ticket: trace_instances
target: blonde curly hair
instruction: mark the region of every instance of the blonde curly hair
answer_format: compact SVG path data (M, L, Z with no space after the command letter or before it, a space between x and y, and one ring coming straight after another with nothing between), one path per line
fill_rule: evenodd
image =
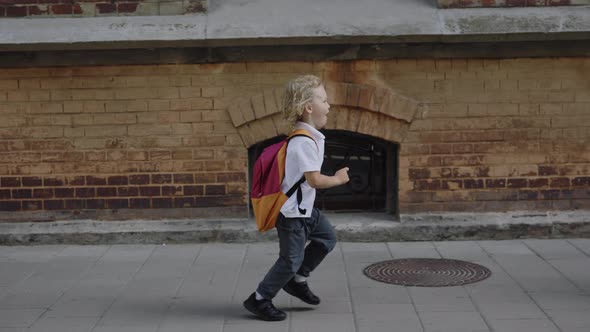
M301 118L307 103L311 102L314 96L314 89L323 85L322 81L319 77L312 75L302 75L291 80L287 83L283 100L282 109L283 116L290 130L293 130L295 125Z

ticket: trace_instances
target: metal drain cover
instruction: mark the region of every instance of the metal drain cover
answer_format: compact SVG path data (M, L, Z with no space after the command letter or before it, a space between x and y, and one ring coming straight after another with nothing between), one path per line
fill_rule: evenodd
M408 286L434 287L455 286L472 283L486 279L491 275L491 271L486 267L476 264L459 260L447 259L413 258L399 259L380 262L371 265L365 268L363 272L368 277L375 280L386 283Z

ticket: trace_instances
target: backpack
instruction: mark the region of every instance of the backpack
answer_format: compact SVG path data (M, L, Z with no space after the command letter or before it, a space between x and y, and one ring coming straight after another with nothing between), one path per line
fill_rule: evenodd
M294 192L298 189L298 205L302 200L302 196L300 186L305 180L305 175L284 194L281 190L281 184L284 178L287 147L289 140L298 136L304 136L314 140L309 132L303 129L299 129L292 131L286 139L282 141L265 148L254 164L252 180L251 195L251 201L258 229L261 232L274 228L281 209L283 205ZM304 214L306 210L298 209Z

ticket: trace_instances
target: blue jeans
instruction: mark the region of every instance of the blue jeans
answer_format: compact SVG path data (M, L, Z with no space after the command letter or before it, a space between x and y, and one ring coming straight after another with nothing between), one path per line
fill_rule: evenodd
M337 240L335 232L331 225L318 209L314 208L310 218L287 218L280 214L276 223L276 227L279 239L280 250L278 259L271 268L257 288L258 293L267 299L273 299L282 288L296 273L306 277L316 268L330 251L335 247ZM308 240L310 240L309 244L305 246Z

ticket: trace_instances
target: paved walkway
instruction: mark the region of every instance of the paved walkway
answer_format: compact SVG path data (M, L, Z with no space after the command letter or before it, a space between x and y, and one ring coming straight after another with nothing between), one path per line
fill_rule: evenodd
M590 332L590 239L531 240L443 242L340 243L310 279L310 285L324 300L319 307L312 307L281 292L276 300L277 306L287 311L288 320L272 323L255 320L242 308L241 303L250 293L277 256L277 244L272 242L249 244L133 245L0 247L0 332L17 331L67 332L88 331L97 332L142 331L179 332L316 331L323 332L432 331L459 332L463 331L542 332L551 331ZM373 262L404 257L441 257L466 260L485 265L494 273L489 279L463 287L421 288L384 284L366 278L361 272L364 267Z

